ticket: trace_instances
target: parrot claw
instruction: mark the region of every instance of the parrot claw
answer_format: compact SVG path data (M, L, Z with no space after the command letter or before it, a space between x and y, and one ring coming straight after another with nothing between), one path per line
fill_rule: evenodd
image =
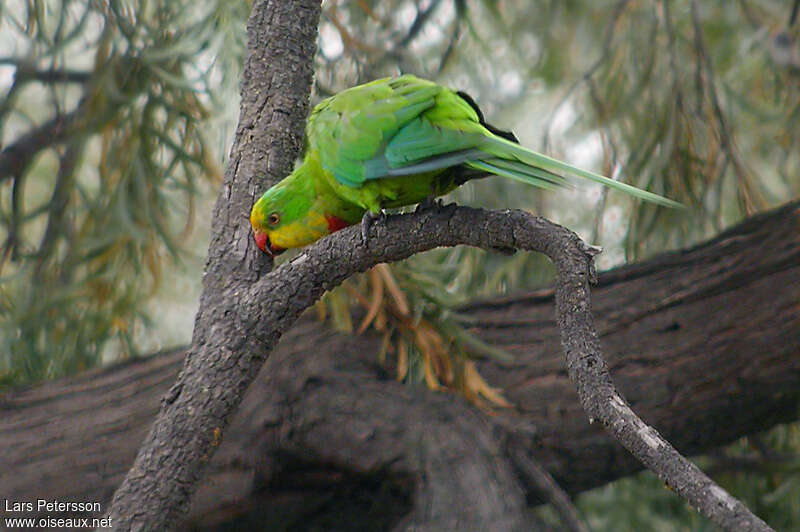
M361 226L362 239L365 246L368 245L369 237L369 233L371 228L375 222L382 223L386 221L386 214L382 211L375 213L369 210L367 210L362 217Z
M419 213L424 212L430 210L436 210L440 209L444 206L442 198L436 198L433 196L427 196L422 202L418 203L415 209L414 213Z

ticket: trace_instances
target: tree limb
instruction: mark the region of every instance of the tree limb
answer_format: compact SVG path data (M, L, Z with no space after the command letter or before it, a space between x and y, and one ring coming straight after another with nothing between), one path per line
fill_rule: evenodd
M556 292L557 316L568 368L590 420L599 419L628 449L710 519L728 529L769 530L767 526L685 459L633 413L614 388L601 353L589 306L589 281L595 277L589 248L568 230L520 211L491 212L459 208L390 218L385 225L373 229L368 245L362 245L359 228L346 229L317 243L300 256L253 283L254 275L266 266L252 245L244 218L254 197L254 178L259 168L274 175L284 173L297 147L298 132L306 110L319 6L315 1L288 6L268 1L255 3L248 24L248 57L243 78L240 122L223 188L214 210L211 244L192 347L177 381L163 401L161 410L131 469L115 495L108 513L117 529L172 529L185 510L206 462L211 458L229 421L269 352L302 312L324 293L352 274L382 262L399 260L433 247L466 244L488 248L509 248L543 252L551 258L559 274ZM291 150L280 152L274 143L286 140L285 125ZM498 525L509 530L520 525L512 520Z
M259 337L254 333L260 321L241 321L242 310L252 310L255 300L244 304L242 299L258 276L272 265L255 248L246 216L264 182L264 175L275 177L287 174L299 149L313 73L312 65L321 3L313 0L288 3L277 0L254 1L247 25L248 47L242 78L240 116L223 185L214 208L211 239L199 310L195 322L192 347L177 381L162 402L162 408L130 471L115 495L108 513L118 530L171 530L186 510L203 466L210 459L230 418L283 328Z
M567 494L542 465L521 446L511 446L509 452L524 477L533 484L540 495L556 509L567 528L573 532L589 532L590 530L587 524L582 520L578 511Z
M0 182L12 178L16 179L23 175L37 153L46 148L63 142L78 132L85 134L80 126L85 114L84 109L80 106L67 114L59 115L21 136L0 151Z
M588 426L559 358L551 289L534 293L492 298L458 310L477 336L516 355L512 363L483 362L480 371L493 386L500 386L517 408L476 420L474 409L454 395L420 390L386 379L387 370L375 363L380 337L337 334L308 316L284 336L249 392L195 496L189 521L193 530L261 511L274 516L276 511L304 522L325 516L323 507L310 516L309 499L320 497L348 524L365 517L360 506L348 507L342 472L386 479L379 485L408 486L438 471L425 470L421 442L429 425L462 441L483 441L487 432L508 443L501 448L531 503L539 491L521 472L514 450L532 455L572 495L641 469L641 465L596 426ZM796 202L752 218L701 245L602 273L592 295L594 313L616 382L635 409L686 454L696 454L797 417L796 403L800 396L800 334L800 309L795 302L800 280L800 207ZM184 355L182 351L137 360L25 389L10 390L0 398L0 498L96 501L106 505L131 462L158 407L158 399L174 380ZM467 529L480 529L493 515L476 511ZM480 501L482 486L471 484L463 500ZM401 498L388 506L404 515L413 507ZM434 487L452 493L456 486L438 481ZM305 464L299 471L285 457L294 456ZM316 483L307 488L301 479L311 477ZM368 526L387 516L384 510Z
M385 225L373 228L367 245L362 245L359 227L342 231L322 240L294 259L249 286L233 285L237 303L226 308L227 314L239 336L232 347L227 347L228 337L208 338L209 342L226 349L228 357L218 359L212 368L194 367L191 354L174 390L176 396L166 400L153 431L168 436L156 442L156 448L174 447L171 452L184 453L187 446L196 446L197 457L184 456L183 460L197 461L213 452L213 439L197 446L197 433L221 431L219 420L230 415L246 387L243 381L257 370L262 360L256 353L269 352L285 329L324 292L358 271L364 271L377 263L398 260L434 247L467 244L487 248L510 248L544 252L554 261L558 271L556 302L558 321L571 379L577 383L580 399L591 420L600 420L618 440L712 521L729 530L770 530L767 526L685 459L653 429L639 419L615 390L600 350L590 311L588 283L593 274L590 252L574 233L545 220L520 211L493 212L460 207L449 207L439 211L389 217ZM160 451L157 463L168 478L180 480L180 470L173 470ZM239 373L238 380L231 382L231 372ZM146 441L143 452L151 452ZM188 381L186 374L197 374Z

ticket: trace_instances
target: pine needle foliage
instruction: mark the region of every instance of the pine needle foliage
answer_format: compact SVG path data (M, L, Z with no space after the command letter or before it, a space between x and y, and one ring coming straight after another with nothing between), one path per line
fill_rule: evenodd
M586 239L605 248L599 266L606 267L700 241L751 214L800 194L800 158L796 150L800 111L798 27L790 22L790 9L783 3L760 1L727 2L606 0L598 2L443 2L439 1L327 2L324 6L316 89L319 98L375 77L410 72L469 91L495 125L514 130L525 144L568 159L577 158L587 167L677 200L691 207L680 212L630 200L598 187L551 194L498 179L469 183L453 194L455 201L497 208L519 207L541 213L578 231ZM525 253L513 258L461 248L428 252L391 269L433 273L434 283L399 275L401 289L426 295L417 301L437 301L442 316L457 310L457 300L539 286L551 280L552 270L541 257Z
M58 376L136 352L134 332L149 322L143 304L157 291L164 267L181 259L184 237L191 232L197 195L220 177L218 156L203 133L215 99L211 75L220 87L221 71L213 69L215 57L228 36L237 34L242 42L242 28L230 24L230 13L215 2L33 0L7 3L0 12L0 28L4 37L0 64L11 78L0 103L2 146L0 164L0 377L18 382Z
M757 211L800 195L800 26L791 17L793 3L770 0L649 1L623 0L536 2L521 0L324 0L314 98L381 76L412 73L468 91L494 125L515 131L524 145L681 201L691 209L677 214L591 187L554 194L493 178L464 185L450 200L495 208L524 208L563 223L605 250L599 261L602 268L695 243ZM249 5L246 0L11 0L0 7L0 385L55 377L138 352L137 334L151 321L147 304L159 291L159 282L190 253L196 206L217 181L227 139L209 134L230 128L210 126L222 111L233 115ZM506 356L476 341L458 310L467 300L542 286L552 278L552 268L542 257L525 253L509 256L464 247L435 250L392 266L383 265L328 294L316 310L341 330L376 333L384 339L383 358L403 380L459 389L476 403L500 405L505 400L476 373L470 356ZM748 438L708 461L710 467L746 468L753 460L768 468L755 477L731 473L727 486L780 528L797 528L797 426L778 428L755 443ZM632 479L587 496L579 503L596 530L705 530L709 526L651 479Z

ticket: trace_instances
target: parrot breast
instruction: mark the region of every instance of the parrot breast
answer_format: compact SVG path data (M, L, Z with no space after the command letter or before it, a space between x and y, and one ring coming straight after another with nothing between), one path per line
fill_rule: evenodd
M324 216L327 222L329 231L332 233L349 226L353 224L334 215L330 214L325 214Z

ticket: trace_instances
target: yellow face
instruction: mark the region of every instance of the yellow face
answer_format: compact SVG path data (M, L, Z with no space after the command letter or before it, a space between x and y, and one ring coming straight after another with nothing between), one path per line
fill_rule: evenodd
M309 244L330 233L328 221L324 215L314 210L308 210L304 217L286 222L282 221L281 213L277 211L268 213L264 220L256 204L251 212L250 218L255 240L259 248L266 253L275 256L290 248L302 247Z
M258 201L254 204L250 214L250 220L257 245L264 252L274 256L287 249L305 246L329 234L359 221L363 212L357 205L350 206L338 200L329 189L319 191L318 186L320 181L308 175L307 165L303 164L286 178L266 191Z
M309 211L306 217L280 226L272 230L269 234L269 238L273 246L286 249L300 247L310 244L329 233L326 218L321 214L315 211Z

